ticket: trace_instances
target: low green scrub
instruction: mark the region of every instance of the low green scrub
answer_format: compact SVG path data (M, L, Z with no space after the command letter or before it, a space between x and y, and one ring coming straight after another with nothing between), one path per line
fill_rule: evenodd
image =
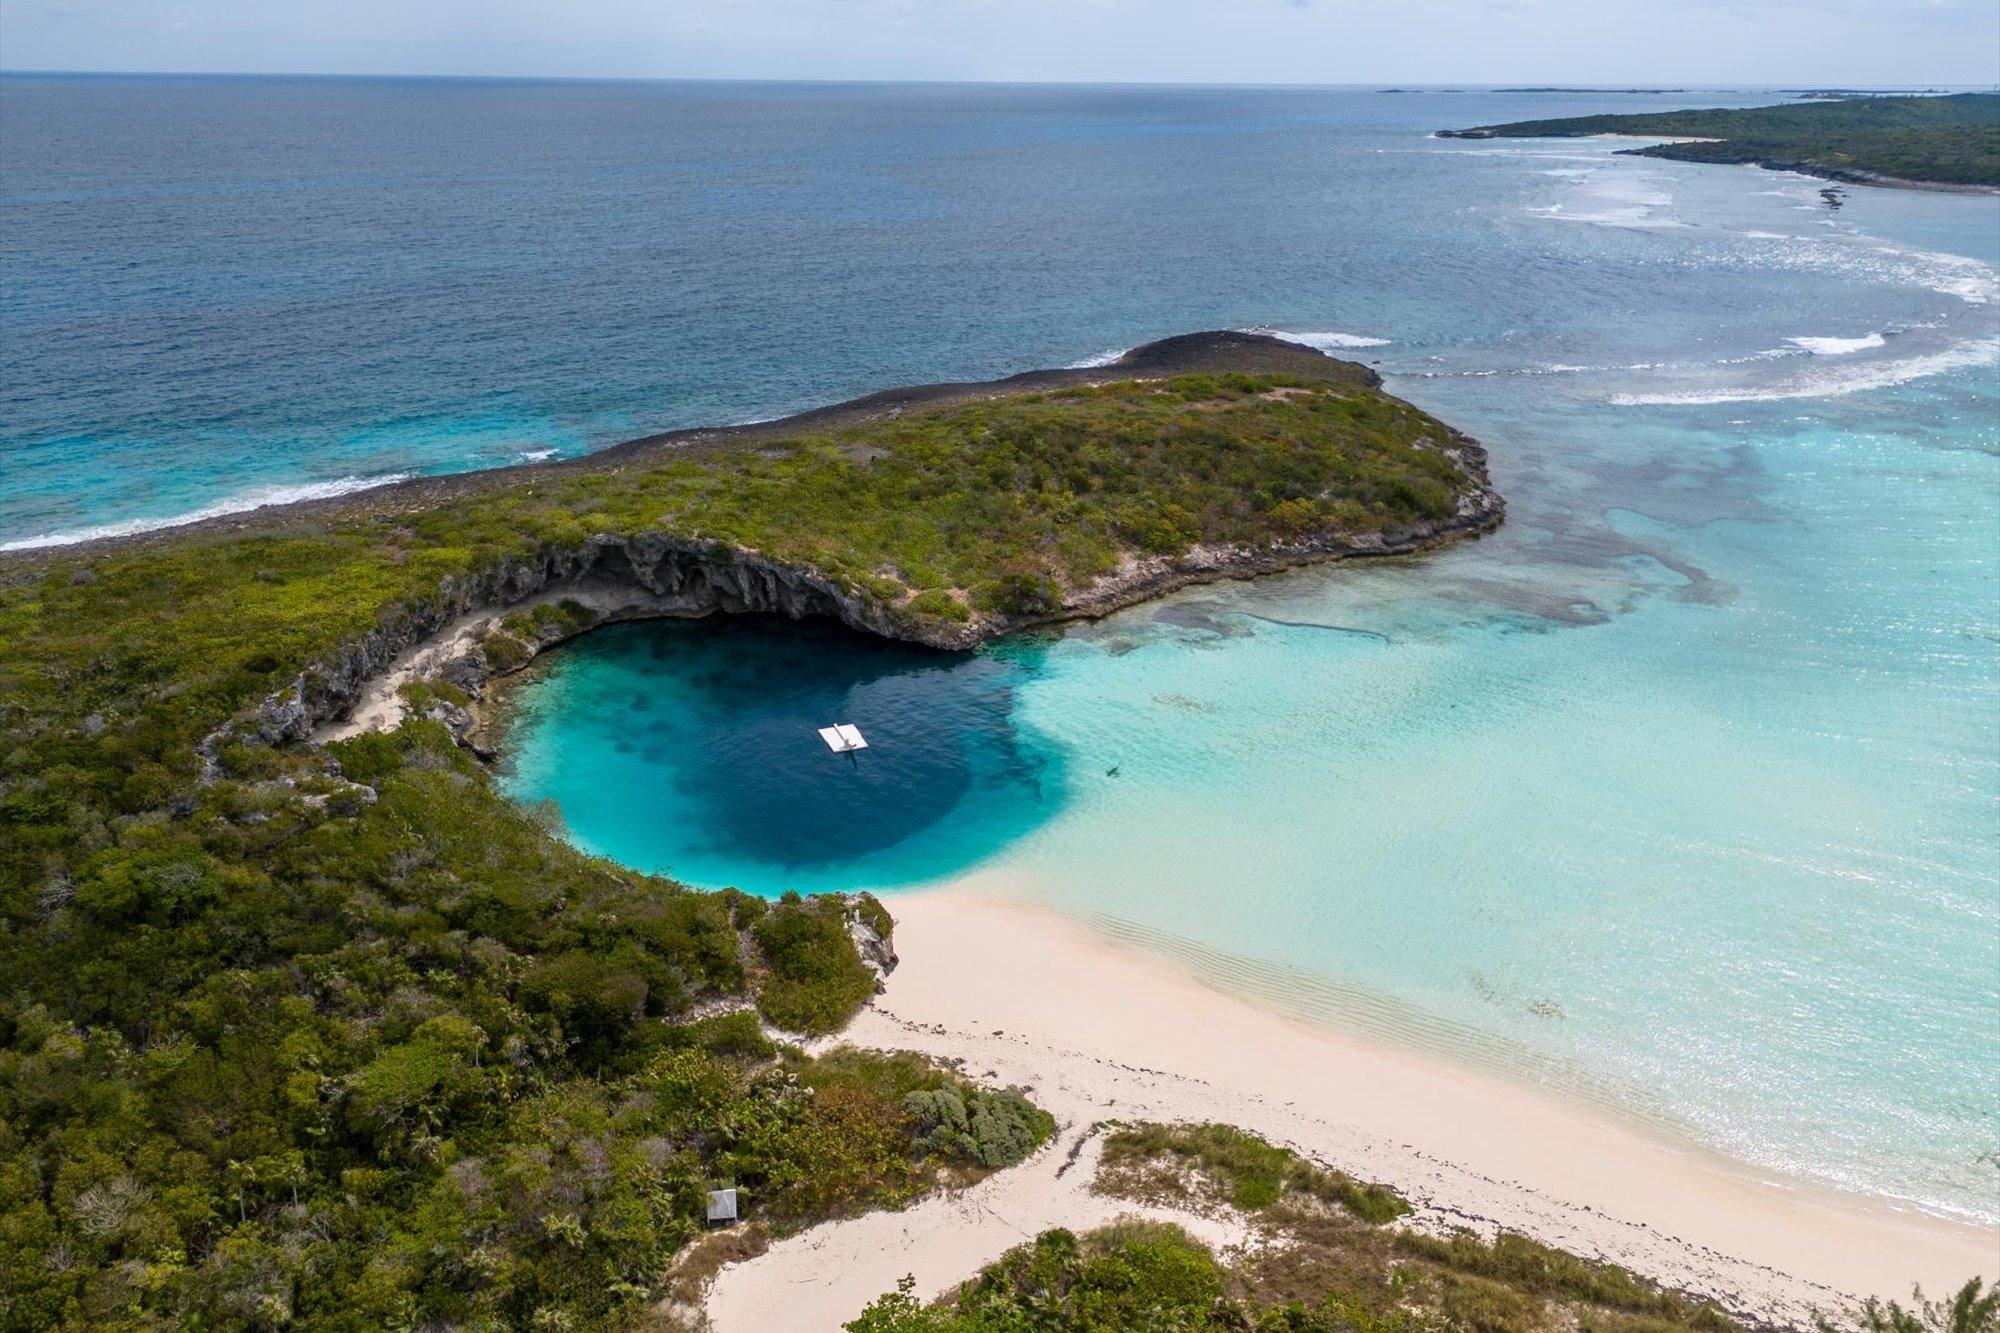
M1743 1327L1710 1307L1649 1288L1637 1305L1595 1303L1522 1272L1487 1277L1403 1256L1376 1255L1344 1266L1327 1262L1325 1237L1304 1230L1266 1230L1266 1245L1224 1259L1172 1224L1122 1221L1081 1236L1056 1228L1016 1248L936 1303L917 1301L907 1280L844 1325L852 1333L1325 1333L1687 1333L1692 1329L1723 1333ZM1823 1333L2000 1333L2000 1301L1975 1279L1946 1301L1928 1301L1918 1292L1912 1307L1869 1301L1856 1318L1820 1320ZM1565 1264L1586 1263L1562 1254Z
M1738 1326L1713 1307L1641 1281L1620 1269L1505 1234L1487 1242L1465 1231L1441 1238L1389 1224L1410 1210L1393 1192L1313 1165L1287 1150L1228 1126L1119 1126L1106 1139L1096 1184L1104 1194L1199 1211L1227 1207L1244 1215L1259 1242L1221 1258L1172 1225L1125 1222L1079 1237L1057 1229L1017 1249L939 1301L925 1306L906 1285L878 1300L846 1327L863 1333L1104 1333L1135 1328L1182 1333L1520 1333L1727 1333ZM1990 1329L1896 1328L1872 1328L1867 1333L1995 1333Z
M884 1296L844 1327L855 1333L1009 1333L1046 1329L1052 1333L1118 1333L1245 1328L1241 1322L1217 1322L1217 1306L1225 1288L1226 1270L1203 1245L1174 1226L1126 1221L1079 1238L1066 1230L1050 1230L995 1262L948 1301L926 1309L904 1289Z
M772 1050L749 1011L793 1032L831 1032L873 993L874 978L849 937L850 912L886 937L880 904L699 892L583 855L553 835L560 823L502 800L485 772L429 720L330 746L264 744L246 718L302 677L311 695L366 635L435 600L442 585L607 534L745 546L873 600L912 627L969 621L976 608L1037 615L1131 554L1195 541L1260 544L1332 513L1355 535L1446 517L1467 478L1439 448L1449 429L1330 361L1314 378L1203 376L996 398L747 447L690 447L608 465L455 483L428 504L364 498L304 517L282 511L226 528L0 557L0 1325L22 1328L608 1326L646 1307L669 1257L697 1228L703 1187L733 1180L763 1220L781 1226L922 1190L936 1173L1012 1160L1047 1133L1026 1104L893 1063L812 1062ZM592 624L587 608L560 602L514 613L482 646L494 669L519 666L532 646ZM405 693L418 716L466 696L429 681Z
M933 587L924 589L911 598L907 610L919 616L954 623L962 623L969 620L972 613L966 603L945 590Z
M759 990L758 1006L768 1020L784 1029L816 1036L836 1029L875 992L876 976L860 959L849 935L847 909L842 899L804 898L789 892L758 921L751 931L770 969Z
M917 1148L921 1153L977 1162L993 1169L1018 1164L1054 1134L1054 1119L1017 1092L963 1091L948 1086L929 1091L914 1091L906 1095L902 1104L917 1131Z
M1247 1213L1269 1209L1284 1201L1309 1198L1340 1207L1365 1222L1383 1224L1409 1212L1409 1205L1385 1186L1360 1182L1342 1173L1327 1170L1261 1138L1226 1125L1145 1125L1117 1127L1108 1137L1100 1160L1100 1188L1121 1196L1144 1201L1225 1204Z
M1702 162L1787 164L1828 174L1873 173L1907 180L1953 184L2000 186L2000 93L1918 97L1883 96L1792 103L1766 107L1600 115L1507 123L1461 132L1481 137L1566 137L1617 134L1710 140L1649 145L1632 151L1642 155Z

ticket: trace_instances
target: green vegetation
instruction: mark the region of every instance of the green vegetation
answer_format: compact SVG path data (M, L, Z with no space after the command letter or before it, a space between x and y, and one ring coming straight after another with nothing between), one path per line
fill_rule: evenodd
M1591 1264L1508 1235L1489 1247L1464 1237L1449 1247L1460 1262L1399 1256L1391 1267L1373 1271L1330 1254L1325 1236L1280 1234L1266 1253L1226 1261L1171 1224L1125 1220L1080 1236L1054 1229L1009 1252L946 1299L927 1306L913 1297L907 1280L844 1326L853 1333L1562 1333L1668 1333L1689 1329L1721 1333L1741 1327L1717 1311L1638 1284L1614 1267ZM1975 1278L1947 1302L1926 1302L1919 1291L1914 1309L1869 1302L1854 1327L1858 1333L1997 1333L1996 1298ZM1846 1326L1822 1319L1822 1333L1846 1333ZM1594 1268L1604 1277L1576 1276Z
M926 1309L904 1288L879 1299L845 1327L855 1333L1099 1333L1159 1333L1252 1327L1241 1322L1217 1323L1213 1318L1226 1286L1227 1272L1210 1251L1174 1226L1128 1220L1080 1237L1061 1229L1048 1231L997 1260L946 1304Z
M738 910L755 912L759 917L751 932L769 966L769 973L760 990L760 1007L768 1018L785 1029L815 1035L835 1031L874 992L875 976L858 956L848 933L848 908L841 900L829 898L802 899L795 893L788 893L767 913L757 899L742 899Z
M1443 425L1371 388L1360 370L1331 361L1308 377L1206 376L994 398L748 447L692 446L517 478L471 479L223 528L0 559L0 1328L603 1327L644 1310L699 1221L704 1188L733 1182L767 1228L911 1197L939 1177L1016 1161L1051 1132L1043 1113L915 1062L844 1053L812 1061L765 1040L756 1017L798 1033L835 1030L874 989L849 927L887 937L892 922L877 902L697 892L584 856L550 835L556 820L509 804L431 713L465 708L465 691L434 679L403 690L417 721L328 747L266 744L256 711L303 674L311 695L364 636L434 601L443 583L610 535L664 534L747 547L821 576L912 626L963 624L985 611L1036 614L1139 549L1171 554L1196 541L1253 543L1307 531L1370 532L1450 515L1464 483ZM588 622L582 607L560 603L512 614L482 647L496 668Z
M599 1327L645 1308L670 1256L699 1231L704 1189L723 1182L744 1187L751 1215L778 1229L919 1193L941 1170L984 1165L904 1109L910 1095L988 1097L927 1065L849 1052L812 1062L768 1043L751 1010L687 1022L693 1005L716 995L754 1000L750 968L790 974L786 1003L829 1014L846 999L814 999L810 966L859 967L820 938L846 912L837 898L765 904L739 895L694 893L577 855L504 800L439 725L419 723L334 747L342 768L375 798L222 782L190 794L189 810L110 817L73 868L58 870L6 938L5 1050L0 1050L0 1328L382 1328L451 1321L467 1326ZM807 968L754 942L776 933L806 941Z
M1108 1136L1099 1166L1099 1187L1123 1197L1181 1205L1223 1203L1250 1214L1273 1207L1283 1200L1307 1197L1342 1208L1368 1223L1383 1224L1409 1212L1409 1205L1385 1186L1361 1183L1341 1173L1330 1171L1246 1132L1223 1124L1121 1126Z
M1885 1304L1872 1298L1862 1307L1859 1333L2000 1333L2000 1287L1985 1290L1983 1280L1975 1277L1945 1301L1927 1300L1920 1287L1914 1290L1911 1308L1894 1301ZM1836 1333L1836 1326L1823 1318L1820 1322L1821 1333Z
M903 1098L903 1107L918 1132L918 1150L997 1169L1019 1163L1055 1133L1054 1119L1016 1092L965 1091L943 1086L934 1089L912 1091Z
M1839 180L1865 180L1874 175L1925 183L2000 186L2000 94L1967 94L1929 97L1877 97L1796 103L1749 109L1719 109L1621 115L1601 115L1516 122L1446 133L1466 137L1567 137L1612 134L1671 137L1695 136L1719 142L1660 144L1630 150L1641 155L1710 163L1753 163L1798 170Z
M1225 1205L1247 1215L1261 1242L1223 1260L1175 1226L1124 1221L1081 1237L1056 1229L1011 1252L955 1292L927 1307L905 1287L878 1300L846 1327L862 1333L1101 1333L1151 1329L1179 1333L1456 1333L1727 1333L1739 1327L1715 1309L1637 1279L1625 1271L1503 1233L1489 1243L1464 1230L1442 1238L1386 1225L1410 1210L1392 1191L1326 1170L1253 1136L1225 1125L1119 1127L1107 1138L1096 1185L1114 1196L1202 1211ZM1925 1329L1921 1333L1987 1333L1993 1330ZM1919 1333L1877 1328L1868 1333Z

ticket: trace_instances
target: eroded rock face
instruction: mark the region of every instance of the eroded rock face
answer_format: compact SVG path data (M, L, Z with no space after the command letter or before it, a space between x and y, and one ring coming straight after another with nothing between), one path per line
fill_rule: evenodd
M433 596L394 611L383 623L265 699L245 721L215 734L202 748L211 758L226 734L245 735L268 744L305 739L350 715L371 683L386 676L396 661L477 612L500 615L528 603L573 592L596 596L600 609L592 619L545 626L515 638L525 652L511 665L470 650L437 664L436 675L478 695L486 680L510 670L543 649L607 620L746 612L829 617L861 631L947 650L964 650L1013 630L1109 613L1193 583L1243 577L1345 558L1410 554L1490 531L1504 519L1504 502L1487 480L1485 451L1470 437L1456 436L1443 449L1466 477L1455 513L1447 519L1380 533L1323 532L1252 547L1199 546L1177 556L1132 558L1115 572L1067 592L1054 612L1017 616L976 613L961 623L915 616L816 571L725 543L654 534L631 537L599 534L577 546L510 558L474 575L446 579ZM470 730L467 716L448 719L462 736Z
M848 931L860 958L876 975L878 993L886 977L897 967L899 960L890 940L882 937L854 908L849 898Z
M249 721L257 738L269 744L306 738L321 726L347 715L368 682L384 673L397 658L457 621L483 608L502 610L565 587L627 585L647 595L641 608L659 616L762 612L793 617L826 616L868 632L947 647L969 646L981 636L970 626L953 626L943 632L921 633L883 604L849 591L827 576L729 545L657 535L628 538L599 534L577 548L549 550L504 561L473 576L446 579L432 597L394 612L385 622L294 679L290 687L265 699ZM463 684L474 684L492 671L477 664L457 670Z

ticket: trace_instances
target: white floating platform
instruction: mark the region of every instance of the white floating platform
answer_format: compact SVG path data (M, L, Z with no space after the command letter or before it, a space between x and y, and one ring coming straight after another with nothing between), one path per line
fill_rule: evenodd
M818 733L829 749L837 753L853 752L868 748L868 743L859 730L851 724L839 724L818 729Z

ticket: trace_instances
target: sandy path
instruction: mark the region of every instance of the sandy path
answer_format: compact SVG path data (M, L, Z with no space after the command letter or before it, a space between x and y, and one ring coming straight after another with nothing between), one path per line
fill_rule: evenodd
M711 1289L706 1310L715 1332L836 1329L907 1274L917 1276L922 1295L935 1295L1011 1247L1055 1226L1086 1230L1128 1215L1176 1222L1218 1249L1242 1243L1247 1233L1241 1225L1171 1210L1110 1200L1089 1192L1104 1138L1101 1126L1062 1124L1055 1140L1027 1162L957 1194L928 1199L904 1211L875 1213L847 1222L815 1228L777 1243L764 1256L722 1271Z
M1659 1140L1558 1096L1386 1052L1296 1024L1210 989L1148 956L1112 945L1065 918L961 889L892 899L901 963L884 994L844 1035L853 1043L963 1059L966 1073L993 1083L1027 1085L1064 1127L1063 1145L1100 1119L1225 1120L1364 1178L1389 1182L1419 1206L1419 1221L1509 1227L1579 1253L1612 1259L1669 1285L1708 1294L1738 1313L1797 1322L1854 1294L1906 1296L1912 1280L1941 1291L1978 1272L2000 1275L2000 1231L1958 1225L1819 1189L1768 1180L1693 1148ZM1084 1191L1083 1163L1055 1181L1066 1145L961 1197L812 1230L720 1275L708 1306L718 1333L757 1328L833 1329L908 1272L923 1295L941 1292L1023 1237L1052 1224L1087 1227L1118 1211Z

